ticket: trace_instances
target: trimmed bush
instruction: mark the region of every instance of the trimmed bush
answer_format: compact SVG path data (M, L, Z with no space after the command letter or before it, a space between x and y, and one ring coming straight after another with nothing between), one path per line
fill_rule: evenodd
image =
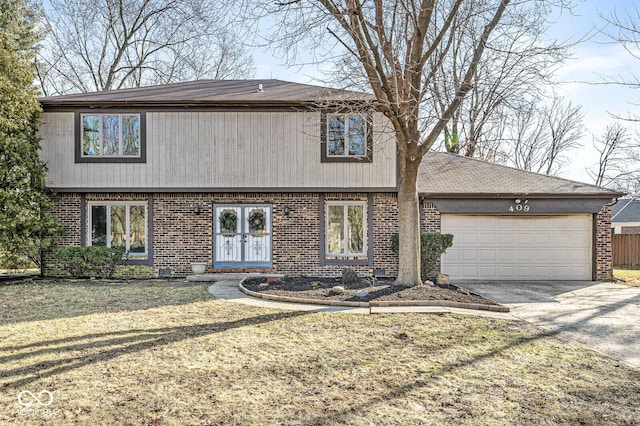
M421 248L420 259L421 275L423 279L428 278L434 278L440 272L438 266L441 255L445 253L447 249L451 247L453 243L453 234L427 233L421 233L420 238ZM399 236L397 232L391 235L391 248L397 255L399 251Z
M112 248L96 246L74 247L62 247L57 250L56 257L63 269L72 276L76 278L96 277L97 278L110 278L114 275L118 263L122 258L125 252L125 248Z

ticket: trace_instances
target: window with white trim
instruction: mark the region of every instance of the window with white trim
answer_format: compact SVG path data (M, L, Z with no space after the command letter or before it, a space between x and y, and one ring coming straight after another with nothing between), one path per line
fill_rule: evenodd
M141 119L140 114L81 114L80 120L81 130L81 158L101 157L120 158L141 158Z
M327 201L325 206L326 234L325 249L328 256L344 257L359 256L366 256L367 252L366 243L366 202Z
M148 255L147 238L147 219L148 215L146 202L137 203L133 202L94 202L89 204L89 238L88 245L112 247L123 247L130 257L144 257Z

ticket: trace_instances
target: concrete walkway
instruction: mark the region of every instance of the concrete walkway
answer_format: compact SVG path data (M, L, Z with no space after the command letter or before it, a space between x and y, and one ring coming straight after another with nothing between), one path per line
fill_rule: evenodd
M512 314L526 321L553 331L588 348L640 369L640 288L611 283L583 282L568 281L562 282L517 282L465 282L456 284L510 307Z
M297 311L320 312L330 312L360 314L393 313L441 313L446 312L513 320L518 319L509 313L504 313L444 307L421 307L417 306L399 307L370 307L363 308L317 305L281 302L273 301L251 297L246 295L239 290L238 286L240 279L234 277L234 279L228 279L226 278L216 282L208 287L208 292L217 299L223 299L232 302L252 306Z

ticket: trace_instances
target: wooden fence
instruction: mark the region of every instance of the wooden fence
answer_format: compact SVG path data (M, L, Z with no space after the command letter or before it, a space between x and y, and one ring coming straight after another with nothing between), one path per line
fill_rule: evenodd
M614 234L612 237L612 250L614 267L625 268L636 268L640 267L640 234Z

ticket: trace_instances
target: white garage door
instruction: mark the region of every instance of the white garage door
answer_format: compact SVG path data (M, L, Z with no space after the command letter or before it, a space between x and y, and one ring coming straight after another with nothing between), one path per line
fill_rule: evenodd
M515 279L527 280L546 279L590 280L592 259L592 216L588 214L582 215L550 216L516 216L462 215L442 214L441 219L441 232L454 234L453 246L442 256L442 271L455 280L476 279L508 280Z

